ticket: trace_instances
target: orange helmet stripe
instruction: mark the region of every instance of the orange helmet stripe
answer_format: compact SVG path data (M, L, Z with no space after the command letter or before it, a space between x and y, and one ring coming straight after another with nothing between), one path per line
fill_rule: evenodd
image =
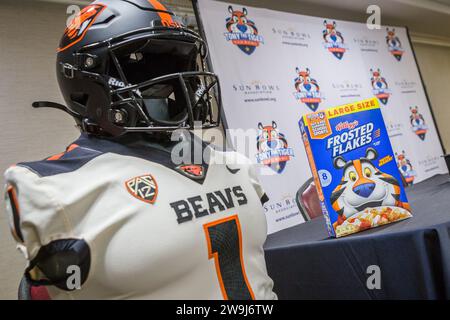
M148 0L151 5L157 10L166 11L168 11L166 7L158 1L156 0ZM165 12L157 12L163 22L170 23L168 24L173 23L173 22L172 18L170 14Z

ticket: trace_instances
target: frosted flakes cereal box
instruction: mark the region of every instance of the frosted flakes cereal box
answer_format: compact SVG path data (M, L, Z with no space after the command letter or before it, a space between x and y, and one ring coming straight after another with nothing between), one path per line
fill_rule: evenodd
M395 160L393 152L377 99L373 98L304 115L299 122L301 132L309 162L313 175L330 236L340 237L411 217L410 209Z

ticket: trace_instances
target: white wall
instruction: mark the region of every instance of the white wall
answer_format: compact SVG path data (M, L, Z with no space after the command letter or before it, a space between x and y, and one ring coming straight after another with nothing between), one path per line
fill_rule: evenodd
M418 62L430 100L431 105L433 109L438 128L440 132L445 149L449 154L450 150L450 66L450 47L437 46L420 44L413 44Z
M60 111L47 109L36 110L31 107L32 102L39 99L45 99L62 102L56 81L55 66L56 49L65 26L66 14L66 6L21 1L0 0L0 117L1 121L0 146L0 158L1 186L3 186L3 173L7 167L17 162L43 159L47 156L58 153L64 150L65 146L77 137L78 133L75 129L73 120ZM16 250L10 234L4 211L4 202L0 200L0 299L15 299L17 295L17 287L24 269L24 259Z

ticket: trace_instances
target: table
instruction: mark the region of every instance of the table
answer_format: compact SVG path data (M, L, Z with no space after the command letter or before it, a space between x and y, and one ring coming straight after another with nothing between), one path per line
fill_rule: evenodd
M369 230L339 239L332 239L328 237L323 217L281 231L268 236L265 246L266 261L269 274L274 281L274 290L280 299L450 299L450 175L438 175L406 189L414 217L403 221ZM367 268L372 265L380 266L381 289L368 289L367 282L373 271L367 273Z

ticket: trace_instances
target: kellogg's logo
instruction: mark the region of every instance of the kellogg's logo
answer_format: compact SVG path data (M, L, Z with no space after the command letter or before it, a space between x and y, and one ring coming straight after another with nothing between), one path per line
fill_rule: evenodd
M385 78L381 76L381 72L379 68L376 70L370 69L371 75L372 73L371 81L373 94L378 98L380 102L386 105L390 96L390 91L388 88L388 83L387 83Z
M227 41L231 41L235 45L241 50L248 55L252 54L259 45L260 43L264 43L263 37L259 35L255 23L247 18L248 13L246 8L243 8L242 11L234 10L231 5L227 8L231 16L226 19L226 28L228 32L224 34Z
M414 180L417 175L415 170L414 170L410 160L406 157L406 154L404 150L403 150L401 154L395 153L395 154L397 161L397 165L399 170L402 175L403 181L406 186L410 186L413 185Z
M353 122L344 121L346 122L340 122L335 126L335 130L339 132L343 130L351 130L357 127L359 124L358 120L354 120Z
M300 70L297 66L296 71L298 77L294 79L296 92L294 94L295 98L303 103L314 112L316 111L323 98L317 81L310 77L310 69L306 68L305 70Z
M410 117L410 121L412 128L413 132L423 141L425 138L428 128L426 124L423 116L419 111L417 106L413 107L410 107L411 114Z
M388 46L388 49L393 56L398 60L396 61L401 61L402 56L404 52L401 43L399 39L395 34L395 27L391 30L388 29L390 28L386 28L387 31L386 42Z
M337 58L341 60L343 56L347 49L344 43L344 39L341 33L336 30L336 22L331 23L327 23L327 20L324 20L324 26L327 28L323 32L323 38L325 42L324 45L326 49L330 52Z
M287 163L294 155L293 149L288 147L288 143L284 135L278 131L276 122L272 120L272 126L263 126L261 122L257 125L259 130L257 140L257 148L258 152L256 155L257 162L261 163L270 168L279 174L283 171Z

